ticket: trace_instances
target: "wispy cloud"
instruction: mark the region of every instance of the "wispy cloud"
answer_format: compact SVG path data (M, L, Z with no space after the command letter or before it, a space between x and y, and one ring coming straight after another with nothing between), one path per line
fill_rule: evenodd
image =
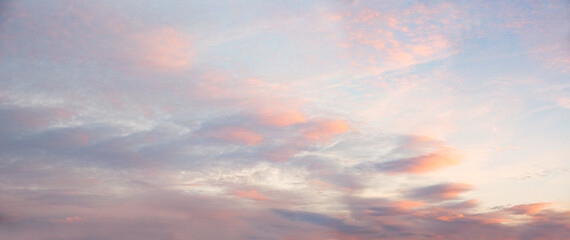
M46 3L31 1L4 1L0 3L0 204L0 233L8 239L347 239L567 239L569 227L568 199L567 150L568 97L565 20L570 6L562 1L447 2L393 1L215 2L146 2L142 4L106 1L95 3L63 0ZM515 184L530 172L541 177L525 178L525 184Z

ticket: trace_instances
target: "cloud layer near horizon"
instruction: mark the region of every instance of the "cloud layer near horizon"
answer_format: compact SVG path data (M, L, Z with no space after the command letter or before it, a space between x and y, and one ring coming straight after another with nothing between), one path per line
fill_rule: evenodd
M566 103L570 93L568 54L569 5L566 1L436 2L367 1L219 2L212 3L160 1L128 2L59 1L47 3L36 1L3 1L0 8L0 235L13 239L462 239L567 239L570 235L568 142L570 113Z

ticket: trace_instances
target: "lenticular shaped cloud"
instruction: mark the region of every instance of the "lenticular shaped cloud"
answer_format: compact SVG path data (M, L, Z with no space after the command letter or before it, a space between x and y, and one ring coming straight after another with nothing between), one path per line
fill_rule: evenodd
M443 151L442 153L431 153L427 155L404 159L386 162L377 165L377 168L381 171L389 173L397 174L401 173L418 174L434 171L444 167L455 165L459 163L459 159L455 156L450 155L446 155Z
M404 142L389 154L379 158L395 158L397 159L378 163L376 162L369 162L358 165L357 167L367 169L371 168L375 171L383 172L389 174L423 174L459 164L463 156L460 151L446 145L442 142L429 137L413 135L404 137Z
M508 208L507 210L517 214L533 215L552 205L552 203L533 203L531 204L526 204L518 205Z
M473 187L467 184L451 183L443 183L445 184L440 184L414 189L409 192L407 195L415 199L421 200L432 201L442 201L449 200L457 198L459 194L471 190Z
M263 201L269 199L268 197L262 195L256 190L252 190L248 191L244 190L236 190L234 193L235 195L239 197L246 198L258 201Z

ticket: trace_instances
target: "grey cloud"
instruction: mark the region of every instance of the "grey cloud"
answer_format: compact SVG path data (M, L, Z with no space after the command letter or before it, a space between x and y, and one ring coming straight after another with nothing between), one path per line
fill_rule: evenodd
M418 188L410 190L407 196L415 199L422 200L431 201L435 202L448 200L457 198L459 194L472 189L470 185L463 184L447 183L441 183L443 184L438 184L425 187Z
M279 215L283 217L292 221L302 221L326 227L335 229L340 232L350 234L356 234L371 233L365 227L346 224L343 220L316 213L286 210L282 209L274 209L273 211Z

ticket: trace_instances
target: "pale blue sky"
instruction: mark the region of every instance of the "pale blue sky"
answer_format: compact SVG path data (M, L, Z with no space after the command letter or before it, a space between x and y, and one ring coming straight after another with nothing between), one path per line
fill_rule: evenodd
M570 190L570 87L569 2L560 1L266 1L61 1L5 1L0 4L0 179L0 234L18 239L313 239L568 239Z

